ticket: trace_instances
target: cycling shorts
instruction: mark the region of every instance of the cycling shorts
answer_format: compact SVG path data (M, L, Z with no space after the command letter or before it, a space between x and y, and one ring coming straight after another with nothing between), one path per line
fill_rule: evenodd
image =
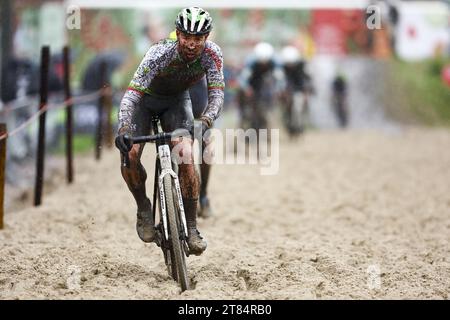
M158 96L145 94L141 100L134 113L132 121L136 126L136 131L134 132L134 136L147 135L151 133L152 125L151 121L153 116L158 116L160 120L163 132L169 132L178 129L185 129L192 133L194 120L192 110L192 106L188 90L176 96Z

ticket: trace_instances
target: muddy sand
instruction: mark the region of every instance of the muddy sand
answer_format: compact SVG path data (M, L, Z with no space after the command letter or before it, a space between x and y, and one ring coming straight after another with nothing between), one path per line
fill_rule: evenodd
M63 185L44 198L43 206L6 213L5 229L0 232L0 299L350 299L449 299L450 286L450 130L407 128L398 131L384 132L351 130L346 132L335 131L309 132L299 141L282 140L280 147L280 169L278 175L262 176L257 165L215 165L211 178L210 193L215 215L199 222L199 227L208 242L208 249L201 257L188 257L188 267L193 289L180 294L177 284L168 277L160 250L155 245L142 243L135 233L135 204L119 173L118 153L114 150L105 151L101 162L97 163L90 157L76 159L76 184L69 186ZM152 186L153 146L148 146L144 155L149 174L148 189Z

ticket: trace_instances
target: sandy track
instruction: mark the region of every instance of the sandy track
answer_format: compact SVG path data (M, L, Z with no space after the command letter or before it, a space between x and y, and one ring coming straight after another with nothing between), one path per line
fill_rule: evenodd
M189 273L196 288L180 295L177 285L167 276L159 247L141 243L135 232L135 213L134 204L119 173L117 151L106 152L101 163L85 158L76 160L76 185L62 187L44 199L44 206L6 214L6 229L0 232L0 299L54 298L59 299L133 299L215 299L396 298L449 299L450 285L450 131L414 129L393 133L377 133L373 131L325 132L310 132L299 142L284 142L280 149L280 173L275 176L260 176L258 166L218 165L214 168L210 191L215 211L215 217L200 222L200 228L210 245L203 256L188 258ZM153 147L149 146L145 152L147 167L151 163ZM73 280L80 278L80 288L73 287Z

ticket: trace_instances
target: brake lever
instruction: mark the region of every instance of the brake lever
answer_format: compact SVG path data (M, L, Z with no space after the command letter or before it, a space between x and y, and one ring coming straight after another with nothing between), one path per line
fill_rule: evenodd
M122 153L122 167L128 168L129 169L130 167L129 152L124 152L126 153ZM130 140L132 146L133 142L133 141L131 137L126 134L124 137L124 140Z

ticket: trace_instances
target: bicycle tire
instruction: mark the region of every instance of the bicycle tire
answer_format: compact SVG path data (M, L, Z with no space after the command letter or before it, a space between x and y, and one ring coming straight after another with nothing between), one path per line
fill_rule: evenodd
M166 175L163 181L164 189L166 200L166 205L168 221L168 226L170 233L170 239L172 247L170 251L171 251L171 255L175 258L172 262L172 268L176 269L177 277L176 281L179 283L182 291L189 290L189 284L186 265L185 256L180 239L178 224L179 219L177 219L174 199L172 191L173 190L172 183L172 176Z

